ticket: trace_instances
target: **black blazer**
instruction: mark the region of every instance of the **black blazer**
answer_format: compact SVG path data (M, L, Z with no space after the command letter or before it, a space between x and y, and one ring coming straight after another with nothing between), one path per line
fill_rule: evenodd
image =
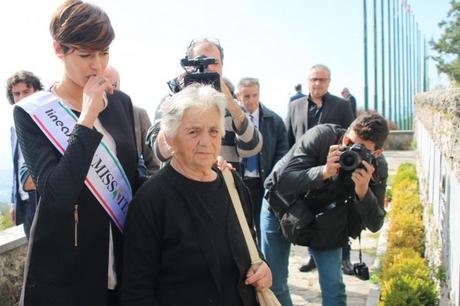
M200 215L193 207L201 201L197 192L182 182L169 163L147 181L138 192L129 211L125 235L124 256L125 261L122 297L124 306L215 306L224 305L220 294L221 281L219 257L211 238L209 228ZM245 275L251 264L247 247L235 211L231 208L227 217L227 230L231 253L239 272L237 289L244 306L255 305L255 287L244 284ZM235 182L249 226L253 228L252 219L249 206L250 201L249 192L242 182L241 178L234 173Z
M276 165L264 184L268 190L277 182L277 190L288 202L293 203L295 199L312 191L322 188L330 190L333 195L337 188L346 188L342 184L336 185L329 184L330 180L323 180L322 175L323 168L327 161L327 157L330 146L338 144L346 131L337 125L325 124L312 127ZM383 155L377 159L375 179L370 182L368 192L362 200L354 196L354 187L349 191L353 193L351 204L351 210L347 210L347 205L339 204L336 208L324 213L323 217L332 218L331 222L326 226L313 224L309 231L315 231L323 240L333 244L329 247L343 247L347 241L350 227L358 226L358 233L365 228L375 233L382 227L386 213L384 209L384 198L388 173L388 165ZM354 221L358 224L348 224L352 212L355 217ZM314 222L318 224L318 219Z
M121 280L121 234L100 204L84 184L84 179L88 171L94 153L102 138L102 134L95 130L77 124L71 134L68 147L63 155L59 153L25 111L19 107L14 107L14 118L18 136L25 160L42 198L38 206L32 227L25 273L22 300L23 305L39 306L44 305L106 305L108 270L109 224L111 224L114 242L115 261L119 284ZM110 134L116 143L117 156L129 180L134 193L138 185L136 172L137 156L135 143L132 104L130 98L122 92L116 91L108 99L108 106L99 116L101 123ZM79 219L77 226L74 221L74 210L77 203Z
M323 102L322 109L318 123L319 124L328 123L341 125L344 129L348 127L354 119L350 104L345 100L336 96L327 93L323 98ZM289 147L292 147L295 142L301 138L308 128L308 96L292 101L289 105L287 117L285 121L288 137Z
M275 164L286 154L289 148L288 146L286 128L280 116L262 104L259 105L259 130L263 138L263 144L261 152L259 154L259 173L262 183L270 173ZM243 159L241 174L244 174L247 162L247 158Z

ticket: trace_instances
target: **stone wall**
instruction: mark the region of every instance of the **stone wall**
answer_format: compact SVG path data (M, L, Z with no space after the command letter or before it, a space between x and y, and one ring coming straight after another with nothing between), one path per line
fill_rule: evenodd
M24 264L27 252L27 243L22 226L15 226L17 227L10 228L0 232L0 306L9 306L18 305L19 297L22 284Z
M439 90L424 93L416 95L415 100L415 120L421 123L430 134L436 146L438 146L443 155L450 165L453 170L456 177L460 180L460 88L455 89Z
M448 89L419 94L415 98L415 135L417 150L417 169L420 185L421 197L424 207L424 214L426 249L426 257L438 278L441 295L440 305L459 305L459 290L460 248L456 246L457 236L460 229L460 209L457 209L460 187L460 89Z

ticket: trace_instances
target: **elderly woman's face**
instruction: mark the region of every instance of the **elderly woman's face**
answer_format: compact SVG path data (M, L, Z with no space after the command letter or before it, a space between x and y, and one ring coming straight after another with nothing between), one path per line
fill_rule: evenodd
M175 136L172 140L171 144L174 151L174 158L179 161L190 170L197 171L203 171L210 170L212 165L215 163L221 147L221 139L222 135L221 126L221 117L217 108L212 108L204 111L196 107L192 107L185 111L179 127Z

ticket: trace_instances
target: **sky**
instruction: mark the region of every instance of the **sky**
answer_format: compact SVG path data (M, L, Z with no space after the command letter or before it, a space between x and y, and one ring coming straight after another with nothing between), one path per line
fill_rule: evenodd
M184 56L186 47L192 39L205 37L218 38L224 49L223 75L236 84L241 77L258 77L260 82L261 101L284 118L289 98L294 92L294 85L301 82L305 92L308 69L313 65L320 63L328 65L333 73L329 92L339 95L342 88L347 86L356 97L359 106L363 105L364 76L363 41L363 0L284 0L234 0L230 1L206 0L184 1L130 0L96 0L90 1L104 9L110 17L116 36L110 48L110 63L121 72L121 89L132 97L133 103L146 108L152 119L156 107L163 96L168 93L166 82L183 71L178 62ZM48 28L51 15L61 2L57 0L16 0L12 1L0 1L0 81L2 93L0 97L0 169L12 167L10 148L10 127L12 123L12 106L7 103L5 84L8 77L19 69L29 70L39 76L46 87L62 78L62 64L54 54ZM438 23L445 18L449 7L449 0L420 0L408 1L422 32L428 40L439 37ZM446 78L438 75L433 62L429 64L430 87L446 83ZM368 15L372 14L372 1L368 1ZM370 37L369 46L373 43Z

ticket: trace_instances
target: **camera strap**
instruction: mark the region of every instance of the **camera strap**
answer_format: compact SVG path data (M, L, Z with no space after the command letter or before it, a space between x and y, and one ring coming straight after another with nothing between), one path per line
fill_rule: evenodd
M360 233L358 237L359 241L359 263L363 263L362 258L361 242L361 235Z

